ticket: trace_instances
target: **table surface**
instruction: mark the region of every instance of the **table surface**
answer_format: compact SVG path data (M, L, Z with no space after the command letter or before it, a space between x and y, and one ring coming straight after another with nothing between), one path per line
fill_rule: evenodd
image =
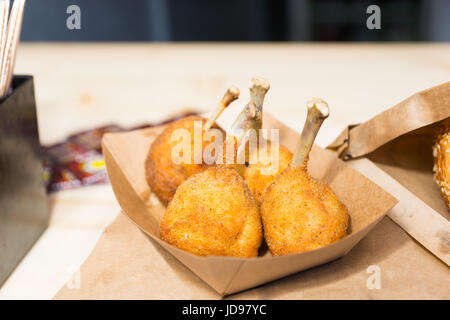
M450 44L142 44L108 44L86 43L68 44L29 43L20 45L16 65L16 74L34 74L41 143L46 144L56 142L77 131L111 123L115 123L126 127L143 123L160 121L182 110L191 109L205 112L214 108L228 86L232 84L241 88L241 98L224 112L237 114L250 96L247 89L249 78L259 75L269 80L272 86L265 100L264 109L293 128L300 128L306 119L305 102L313 96L324 98L330 104L331 114L318 135L317 144L324 146L331 142L346 125L364 121L416 92L450 80ZM81 265L92 250L103 231L116 217L120 209L109 186L97 186L56 193L50 197L51 215L49 227L0 290L0 299L23 298L51 299Z

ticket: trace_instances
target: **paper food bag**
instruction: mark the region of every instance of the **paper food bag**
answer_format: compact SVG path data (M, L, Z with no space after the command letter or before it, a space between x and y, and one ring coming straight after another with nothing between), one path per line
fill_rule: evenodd
M400 202L390 211L389 216L420 243L448 265L450 264L450 213L445 204L439 188L433 179L433 169L434 163L432 151L437 129L443 120L450 117L450 82L417 93L364 123L357 125L349 125L328 148L335 151L339 157L345 160L396 197ZM363 157L367 158L375 164L376 168Z
M151 191L146 181L144 164L150 145L163 129L159 127L128 132L106 134L103 139L103 149L109 178L116 197L124 212L140 229L162 247L169 252L222 296L257 286L302 270L334 260L346 254L376 225L395 204L397 200L381 188L337 158L335 153L329 150L324 150L316 146L312 150L309 163L309 171L312 176L327 181L343 203L348 207L351 218L352 231L347 237L327 247L303 253L273 257L267 251L262 257L252 258L218 257L214 256L200 257L173 247L159 238L159 225L164 213L165 208ZM264 115L264 128L280 128L280 143L293 151L299 134L268 115ZM230 125L221 120L220 125L226 129Z

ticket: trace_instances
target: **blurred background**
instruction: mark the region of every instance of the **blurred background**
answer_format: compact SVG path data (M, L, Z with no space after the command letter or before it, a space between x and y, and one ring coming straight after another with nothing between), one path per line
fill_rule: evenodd
M209 0L39 0L27 1L22 32L22 41L439 41L450 41L450 0L406 0L376 1L354 0L231 0L225 1ZM372 4L378 5L381 10L382 29L375 32L366 28L367 7ZM69 5L78 5L81 10L81 30L69 30L66 26L66 10Z

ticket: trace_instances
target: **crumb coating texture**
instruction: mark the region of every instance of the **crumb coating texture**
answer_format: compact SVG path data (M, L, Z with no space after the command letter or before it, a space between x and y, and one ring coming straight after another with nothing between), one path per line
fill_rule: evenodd
M163 217L160 228L160 235L163 240L179 248L197 255L203 256L214 255L219 256L256 257L262 241L262 227L258 205L242 178L235 170L221 167L212 167L200 173L192 176L179 186Z
M244 179L253 195L260 205L266 189L277 177L277 176L287 168L292 159L292 153L286 148L279 144L277 150L272 150L272 143L267 139L264 144L258 143L257 150L252 150L247 142L245 149L245 161L239 160L237 153L237 143L234 137L234 144L228 144L224 143L223 163L225 163L226 167L235 169ZM228 150L232 146L233 150Z
M202 121L202 127L205 123L206 119L199 116L189 116L169 124L164 130L155 140L151 146L145 163L146 173L146 179L151 189L166 206L172 198L178 186L193 174L201 172L211 165L203 164L194 164L194 121ZM176 129L185 129L189 132L191 139L191 164L186 164L182 163L178 164L172 161L172 149L180 143L181 139L172 140L172 135ZM215 139L209 139L202 130L202 146L203 152ZM225 138L225 132L215 124L212 128L219 129Z
M272 144L268 140L266 145L259 145L258 152L248 152L249 156L248 165L243 172L243 176L250 190L259 203L261 203L265 192L267 188L278 176L282 172L287 168L292 159L292 153L283 146L279 145L278 150L272 150ZM277 156L279 160L275 160Z
M440 189L443 198L448 209L450 210L450 119L446 119L442 124L440 128L436 137L435 143L433 147L434 165L433 172L434 170L434 179L438 185Z
M267 189L263 199L261 210L264 232L264 236L270 251L274 255L282 255L308 251L326 246L346 236L349 223L348 211L345 205L341 203L331 189L325 182L313 179L307 172L305 166L297 167L289 166Z

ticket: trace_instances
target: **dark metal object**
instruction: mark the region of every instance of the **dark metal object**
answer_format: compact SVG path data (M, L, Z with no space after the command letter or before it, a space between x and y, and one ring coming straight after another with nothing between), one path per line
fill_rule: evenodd
M46 228L48 221L48 210L46 194L43 177L43 172L37 122L33 80L33 76L15 76L12 83L13 92L0 102L0 285L2 284Z

